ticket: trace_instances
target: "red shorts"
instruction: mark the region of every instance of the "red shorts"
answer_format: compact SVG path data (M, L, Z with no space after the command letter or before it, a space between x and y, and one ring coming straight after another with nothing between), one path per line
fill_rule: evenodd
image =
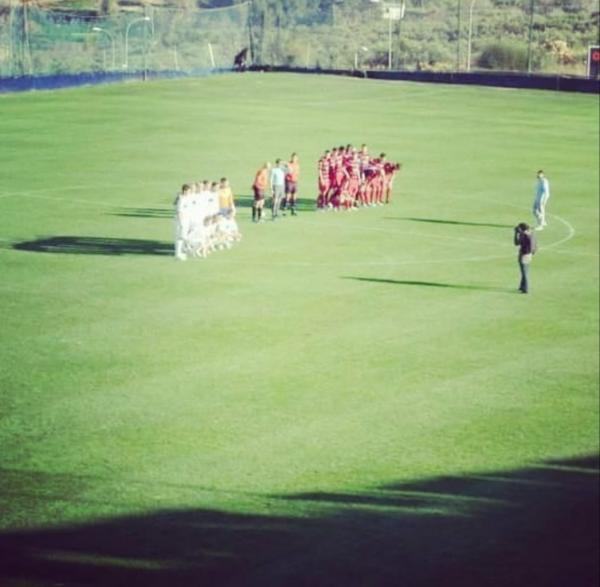
M265 199L265 190L257 187L253 185L254 197L255 201L260 201Z
M360 187L360 183L359 178L353 177L351 177L348 181L347 186L347 190L350 195L354 197L358 192Z
M286 184L285 189L286 193L294 195L297 193L297 183L296 181L286 180Z
M347 177L344 173L337 173L335 177L335 181L334 185L336 186L340 186L341 187L344 183Z

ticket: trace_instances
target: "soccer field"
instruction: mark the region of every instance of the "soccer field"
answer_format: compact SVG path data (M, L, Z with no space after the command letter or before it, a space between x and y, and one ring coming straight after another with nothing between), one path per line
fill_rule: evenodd
M598 96L374 81L306 75L244 74L193 80L125 84L0 97L0 584L15 587L102 585L403 585L593 585L598 579L598 211L599 125ZM317 159L326 147L361 142L403 163L391 205L348 213L315 212ZM172 198L183 182L228 177L236 195L243 242L206 260L174 261ZM301 156L300 215L258 225L250 222L250 185L259 165L294 152ZM530 221L536 171L542 167L550 179L549 228L537 234L540 248L531 269L531 294L519 295L513 225Z

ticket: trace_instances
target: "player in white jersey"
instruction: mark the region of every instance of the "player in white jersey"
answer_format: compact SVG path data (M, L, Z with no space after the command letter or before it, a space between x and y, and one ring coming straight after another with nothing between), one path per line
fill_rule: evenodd
M205 202L207 233L207 237L209 241L210 250L215 250L217 243L217 221L219 213L218 182L212 182L209 189L205 193L206 196L204 202Z
M203 198L207 198L209 194L210 190L210 183L208 180L204 180L201 182L199 182L200 187L199 189L199 193Z
M206 193L202 191L203 185L200 181L195 184L195 192L193 196L193 217L190 229L189 244L190 248L194 255L203 258L207 256L208 252L208 242L206 224L205 226L207 204L206 203Z
M207 211L210 216L214 216L218 215L220 210L219 203L219 184L216 182L212 182L210 186L210 190L207 197Z
M193 199L190 186L184 183L180 194L178 194L174 202L175 208L175 257L179 260L187 260L188 239L193 219L194 210Z
M231 211L221 216L220 225L220 230L225 235L226 243L230 246L235 242L239 242L242 237L235 219L235 214Z

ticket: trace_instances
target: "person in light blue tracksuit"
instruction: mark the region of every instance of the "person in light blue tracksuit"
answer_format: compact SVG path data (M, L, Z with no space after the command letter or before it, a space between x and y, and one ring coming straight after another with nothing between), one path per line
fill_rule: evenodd
M275 166L271 169L270 176L270 185L272 193L272 220L275 220L279 215L280 205L285 192L285 177L287 169L286 164L279 159L276 159Z
M537 173L537 178L535 196L533 207L533 213L536 219L536 225L535 230L542 230L547 224L545 214L545 210L547 202L550 196L550 189L548 180L545 176L543 170L539 170Z

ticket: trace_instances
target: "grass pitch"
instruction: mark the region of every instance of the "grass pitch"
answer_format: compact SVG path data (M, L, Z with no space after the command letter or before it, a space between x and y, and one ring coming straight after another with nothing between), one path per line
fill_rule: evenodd
M598 98L594 96L299 76L249 74L200 80L119 85L1 97L0 281L0 583L11 585L433 585L589 585L597 581L598 399ZM316 160L325 147L362 142L404 164L391 206L340 214L315 212ZM172 257L172 200L181 182L229 176L238 199L242 244L206 259L177 264ZM293 150L301 155L300 216L253 226L248 206L253 173L263 161L288 157ZM540 250L533 265L531 295L517 295L518 273L511 227L530 217L535 171L544 168L551 182L549 228L539 234Z

